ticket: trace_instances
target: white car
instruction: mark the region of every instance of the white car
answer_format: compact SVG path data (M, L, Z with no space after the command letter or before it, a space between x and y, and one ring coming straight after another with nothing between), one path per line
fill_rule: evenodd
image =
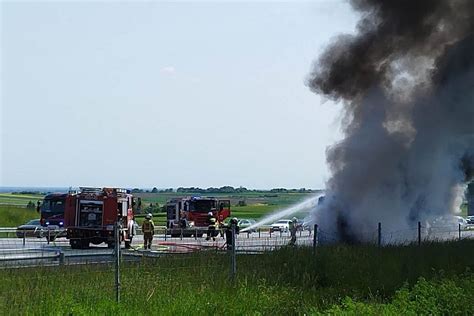
M470 215L472 216L467 216L466 219L467 220L468 224L474 224L474 216Z
M458 230L460 225L461 230L467 229L469 225L466 219L460 216L444 215L431 219L426 222L426 226L428 229L428 234L443 233L450 232L454 232Z
M283 220L279 220L272 224L271 224L270 229L273 233L273 231L277 231L288 232L289 230L291 220L287 219L281 219Z

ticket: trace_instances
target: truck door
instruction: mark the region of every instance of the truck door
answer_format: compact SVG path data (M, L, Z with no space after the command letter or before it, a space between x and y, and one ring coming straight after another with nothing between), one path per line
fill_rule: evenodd
M228 217L230 216L230 200L218 200L218 204L217 202L218 208L218 220L222 222L224 220Z

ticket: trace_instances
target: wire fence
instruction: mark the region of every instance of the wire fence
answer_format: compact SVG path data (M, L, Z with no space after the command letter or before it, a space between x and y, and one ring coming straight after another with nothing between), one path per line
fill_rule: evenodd
M72 250L64 230L20 230L13 228L0 228L0 267L16 265L22 266L43 261L51 261L51 264L90 262L110 261L109 257L114 253L114 249L108 248L106 244L94 245L95 241L91 238L88 249ZM359 231L353 241L360 243L375 244L379 246L396 245L434 241L458 240L466 238L474 238L474 225L425 225L420 223L416 226L399 230L385 231L384 226L380 223L376 228L365 231ZM158 227L153 238L152 251L146 254L150 256L165 254L188 253L213 250L217 252L227 250L227 243L224 231L218 231L213 236L209 236L207 229L179 230L168 230L163 227ZM241 253L258 253L275 250L291 244L291 232L283 230L274 232L270 227L262 227L255 230L236 233L236 252ZM346 242L348 236L342 239L340 233L319 229L316 225L310 229L298 230L295 235L295 246L301 246L314 247L337 242ZM139 234L133 238L130 248L123 251L125 256L134 257L143 256L143 235Z

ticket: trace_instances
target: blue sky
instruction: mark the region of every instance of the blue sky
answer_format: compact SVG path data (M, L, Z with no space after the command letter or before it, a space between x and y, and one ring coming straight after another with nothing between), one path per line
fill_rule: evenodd
M321 188L328 177L325 155L325 148L341 137L338 124L340 107L310 92L304 84L312 63L332 37L340 33L354 32L357 17L345 1L326 1L277 3L269 2L67 2L1 2L1 131L0 186L97 186L156 187L242 185L250 188L301 187Z

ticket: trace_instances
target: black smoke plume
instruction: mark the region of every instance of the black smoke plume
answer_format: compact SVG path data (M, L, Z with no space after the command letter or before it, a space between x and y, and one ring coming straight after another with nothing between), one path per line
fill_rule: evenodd
M315 219L326 231L333 231L341 240L358 241L366 239L365 232L375 230L378 222L382 222L386 230L398 230L412 227L415 223L428 217L451 213L458 209L465 185L473 176L474 160L474 0L400 0L396 1L354 0L350 5L361 14L356 35L341 35L335 38L315 64L307 83L312 91L344 104L343 140L328 149L327 159L332 175L326 186L327 194L321 209L315 212Z

